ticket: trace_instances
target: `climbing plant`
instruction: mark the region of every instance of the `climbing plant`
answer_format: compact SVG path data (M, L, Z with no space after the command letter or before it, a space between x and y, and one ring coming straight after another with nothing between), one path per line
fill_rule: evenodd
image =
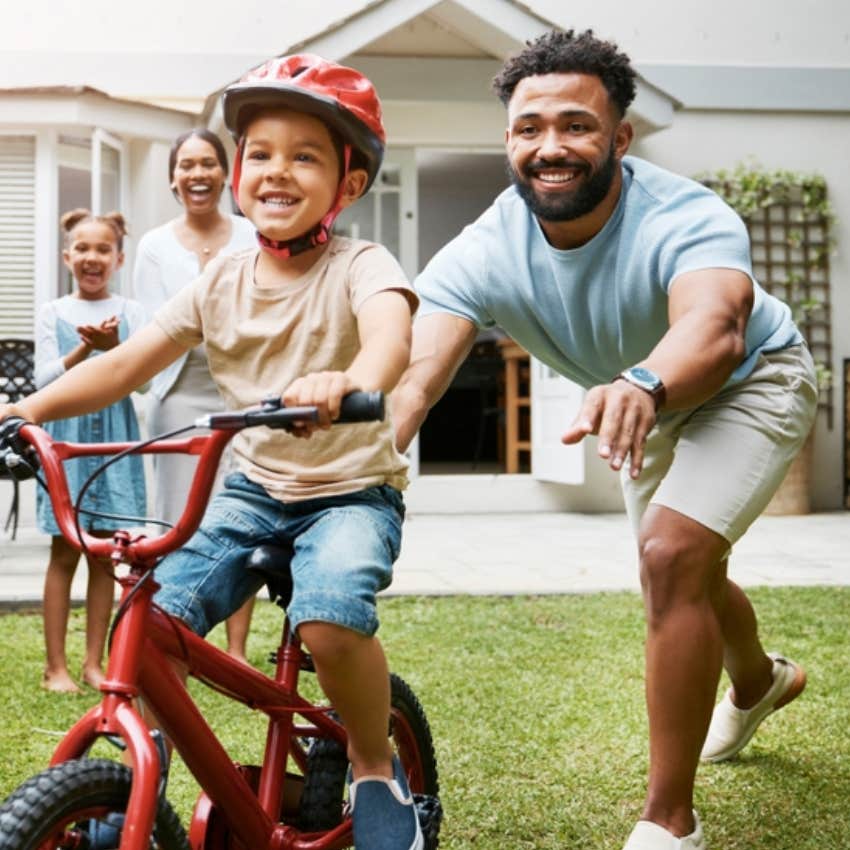
M820 406L827 412L828 426L832 427L833 405L831 365L832 359L830 282L830 257L834 248L834 217L829 201L825 179L821 175L781 170L767 170L753 165L741 164L732 170L723 170L701 175L699 179L718 193L743 219L750 235L754 275L764 288L787 303L812 352L816 364L820 391Z

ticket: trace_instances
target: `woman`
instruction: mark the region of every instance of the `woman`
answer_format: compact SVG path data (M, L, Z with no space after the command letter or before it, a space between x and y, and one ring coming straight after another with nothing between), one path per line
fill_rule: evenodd
M226 186L228 167L227 155L220 139L208 129L193 129L179 136L172 145L169 156L169 178L172 191L183 207L182 215L146 233L139 242L133 278L134 297L144 305L149 317L183 287L199 276L207 264L219 254L227 254L256 245L255 228L246 218L222 214L218 204ZM210 375L203 346L199 346L157 375L152 382L147 418L148 429L151 434L163 433L185 425L203 414L222 409L222 402ZM174 454L154 456L155 512L157 517L175 523L183 511L197 460L191 456ZM244 661L246 641L253 605L252 599L226 622L228 653Z

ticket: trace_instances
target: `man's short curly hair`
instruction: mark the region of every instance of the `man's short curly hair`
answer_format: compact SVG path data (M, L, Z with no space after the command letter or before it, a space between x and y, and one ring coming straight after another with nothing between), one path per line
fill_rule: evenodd
M582 73L599 77L622 118L635 96L636 90L636 74L627 55L619 50L615 43L598 39L590 29L578 34L571 30L553 30L528 43L524 50L508 59L500 72L493 80L493 89L503 104L507 106L517 85L526 77L556 73Z

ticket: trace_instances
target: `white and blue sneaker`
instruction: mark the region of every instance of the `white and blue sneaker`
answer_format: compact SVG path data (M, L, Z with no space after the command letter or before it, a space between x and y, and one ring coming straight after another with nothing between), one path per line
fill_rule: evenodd
M352 814L355 850L424 850L424 840L415 804L399 759L394 756L393 761L394 779L381 776L364 776L350 784L349 798Z

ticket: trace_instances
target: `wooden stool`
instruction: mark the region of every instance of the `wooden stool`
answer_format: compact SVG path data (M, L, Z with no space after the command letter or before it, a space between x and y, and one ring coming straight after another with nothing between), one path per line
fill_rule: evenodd
M505 465L507 474L517 474L520 470L520 453L526 453L530 465L531 444L530 435L530 359L528 353L509 337L498 342L505 365Z

